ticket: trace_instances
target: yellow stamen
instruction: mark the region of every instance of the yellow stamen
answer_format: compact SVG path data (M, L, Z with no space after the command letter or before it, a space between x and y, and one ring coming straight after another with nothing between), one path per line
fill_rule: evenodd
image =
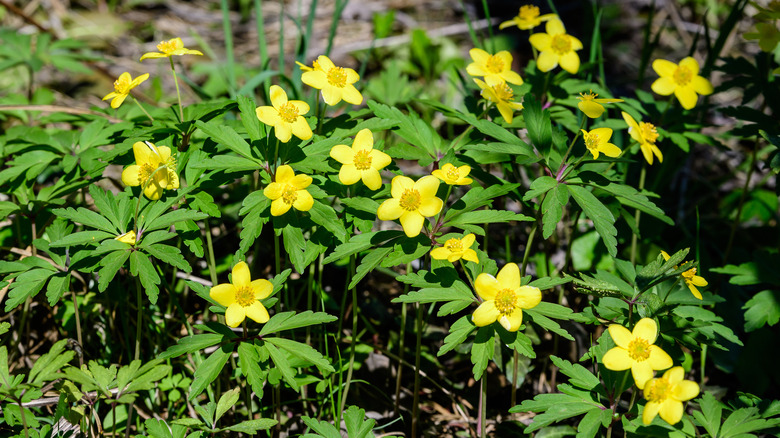
M598 134L592 133L586 133L588 134L584 134L584 138L585 142L587 148L592 151L594 150L598 150L599 142L599 138Z
M458 169L458 168L453 166L448 168L445 175L447 179L453 182L459 181L460 177L460 173Z
M535 6L529 5L525 5L520 8L518 16L522 20L529 21L539 16L539 8Z
M670 394L670 385L667 379L662 377L663 378L657 378L650 381L645 388L644 391L645 398L649 401L662 402L668 398Z
M254 295L254 293L251 286L243 286L245 287L238 288L236 292L235 298L237 303L243 307L247 307L251 305L256 301Z
M421 204L421 197L420 193L416 190L412 189L406 189L402 195L401 195L399 203L400 207L407 211L416 211Z
M170 54L176 50L176 46L174 40L170 40L168 41L163 41L161 42L156 46L158 50L159 51L165 54Z
M598 95L598 94L593 93L592 90L588 93L580 93L581 97L577 98L582 101L591 101L595 99Z
M372 157L370 155L370 150L360 150L354 154L353 158L353 162L357 170L367 170L371 168L372 161Z
M285 203L291 205L296 201L297 197L297 189L293 186L288 184L285 187L282 194L282 198Z
M644 122L640 122L639 125L640 134L643 139L649 143L653 143L654 144L659 135L658 134L656 128L653 124Z
M560 56L572 51L571 46L572 48L571 42L568 35L564 34L557 34L552 37L551 44L551 48L553 52Z
M463 251L463 248L461 240L456 238L452 238L448 240L447 240L444 245L446 249L453 253L458 253Z
M692 80L693 76L693 72L686 67L678 66L675 71L673 75L673 79L675 83L681 86L685 86Z
M148 163L146 163L139 166L139 170L138 177L142 187L152 175L156 169L155 167Z
M501 315L509 315L515 310L517 298L516 293L513 289L506 288L498 291L494 300L495 306Z
M501 58L496 55L490 55L485 64L486 69L491 73L496 74L503 72L505 67L504 62Z
M342 88L346 85L347 75L346 71L341 67L333 67L328 71L327 75L327 79L330 85L336 86Z
M298 116L298 110L296 106L289 102L287 102L279 108L278 112L283 121L290 123L294 123Z
M113 83L116 92L120 94L128 94L130 90L131 81L127 80L123 80L122 76Z
M502 101L511 101L513 98L513 90L505 83L500 84L493 87L494 92L497 98Z
M640 338L635 338L628 344L628 353L630 358L636 361L640 362L645 360L649 358L650 354L650 343L644 339Z

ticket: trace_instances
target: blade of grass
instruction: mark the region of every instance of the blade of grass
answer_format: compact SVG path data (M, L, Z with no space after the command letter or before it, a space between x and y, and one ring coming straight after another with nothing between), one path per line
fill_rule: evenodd
M327 46L325 53L326 57L330 55L332 48L334 39L338 25L339 20L344 9L348 3L348 0L337 0L329 32Z
M470 37L472 41L473 46L477 48L484 49L484 45L483 45L473 27L471 18L468 13L464 15L464 16ZM467 10L462 0L460 0L460 5L463 10Z
M483 10L486 18L490 24L487 27L490 43L491 53L495 53L495 41L493 31L493 26L491 22L491 19L487 2L487 0L482 0Z
M260 56L260 67L261 71L268 70L270 59L268 55L268 51L267 42L265 37L264 18L262 8L262 0L254 0L255 10L256 28L258 36L257 39L258 49ZM271 85L270 76L265 78L264 79L264 86L261 93L267 98L266 94Z
M223 29L225 41L226 71L228 78L230 97L235 99L236 84L236 80L232 28L229 16L230 8L227 0L221 0L221 8L223 25Z

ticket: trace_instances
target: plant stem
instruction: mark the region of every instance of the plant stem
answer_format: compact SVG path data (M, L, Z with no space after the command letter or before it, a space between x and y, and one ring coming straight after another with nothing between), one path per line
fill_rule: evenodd
M184 121L182 101L181 99L180 88L178 82L177 76L174 65L173 58L169 57L170 64L175 84L177 95L178 102L179 106L180 122Z
M647 166L646 161L642 161L642 167L640 173L640 178L638 188L638 192L641 192L644 188L647 170ZM630 260L631 264L635 265L636 256L637 240L638 238L637 233L632 233L632 238ZM639 227L641 214L641 210L637 209L635 213L635 226L638 233Z
M751 178L755 168L755 164L759 143L759 137L757 136L751 153L748 170L741 194L735 218L731 226L730 233L726 249L724 252L723 264L726 264L730 255L737 227L740 221L741 216L746 199Z
M528 236L528 238L524 252L520 270L521 274L521 277L525 275L527 266L528 260L538 226L537 225L538 222L535 222ZM517 376L518 370L519 354L517 350L514 350L513 357L513 368L512 385L510 391L510 405L515 407L517 398L516 396L517 388Z
M77 297L75 291L71 291L74 308L74 312L75 322L76 326L77 340L79 344L79 348L83 349L83 341L79 310L78 306ZM79 354L79 359L80 365L83 365L83 354Z
M357 340L358 308L357 290L356 286L350 289L352 294L352 329L350 351L349 365L347 371L347 376L343 394L341 401L339 413L339 420L344 410L351 382L355 357ZM350 258L348 282L351 281L355 274L355 256L351 254Z
M399 336L399 343L398 366L396 380L395 399L394 412L396 416L399 414L399 410L400 392L402 377L404 349L405 345L404 344L405 333L407 318L407 305L405 302L401 307L401 324ZM411 263L407 263L405 272L408 274L412 270ZM409 284L404 282L404 296L409 290Z
M414 389L413 392L413 406L411 436L412 438L416 438L419 420L419 401L420 379L421 348L423 324L423 304L418 302L419 303L415 303L416 309L416 336L415 359Z
M480 385L481 387L479 401L479 426L479 434L480 438L486 438L486 414L487 392L487 379L486 372L484 372L480 380Z
M212 285L217 285L217 278L215 264L215 258L212 241L211 232L209 224L208 219L204 220L206 240L208 252L208 263L210 278L212 282Z
M134 277L136 285L137 293L137 320L135 346L134 356L134 360L138 360L140 357L140 345L141 335L142 317L143 315L142 310L142 296L143 288L140 281L138 277Z
M133 99L136 104L150 120L151 122L155 122L153 118L135 97L133 97Z

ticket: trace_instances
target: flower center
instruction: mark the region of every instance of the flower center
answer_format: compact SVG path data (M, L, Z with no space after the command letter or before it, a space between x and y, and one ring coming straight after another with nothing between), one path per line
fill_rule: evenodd
M584 134L584 138L586 146L589 150L594 151L592 150L597 150L599 145L599 138L598 134L592 133L586 133L588 134Z
M636 361L640 362L645 360L649 358L650 354L650 346L649 342L641 338L635 338L628 344L628 353L630 358Z
M572 46L568 35L564 34L553 35L551 42L551 47L552 51L559 55L563 55L571 51Z
M114 83L114 87L116 92L120 94L128 94L131 88L130 86L131 82L132 81L126 80L121 79L123 78L118 78Z
M580 93L580 97L578 99L582 101L591 101L595 99L598 95L598 94L593 93L592 90L588 93Z
M367 170L371 168L372 161L372 157L370 155L370 150L360 150L354 154L353 158L353 162L357 170Z
M670 394L671 390L669 382L664 378L657 378L650 381L645 388L644 391L645 398L649 401L662 402L668 398Z
M639 128L641 137L646 141L654 144L658 136L657 130L653 124L644 122L639 122Z
M522 20L529 21L534 19L539 16L539 8L535 6L529 5L525 5L520 8L518 17Z
M491 73L496 74L501 73L505 69L504 61L499 57L495 55L490 55L485 64L486 69Z
M316 60L313 61L312 70L316 71L318 70L322 71L322 69L319 64Z
M692 268L682 273L682 276L686 282L687 283L688 283L692 282L694 277L696 276L697 270L696 268Z
M693 72L686 67L678 66L673 74L673 78L676 84L683 86L687 85L691 81L693 77Z
M145 163L139 166L139 170L138 177L140 182L142 186L146 184L147 180L152 176L156 168L149 163Z
M462 244L460 239L454 238L450 238L452 239L447 240L444 246L448 250L453 253L456 253L464 251L463 250Z
M493 87L494 92L497 98L501 101L511 101L513 98L513 91L506 83L502 83L497 85Z
M516 302L517 298L516 293L513 289L506 288L499 291L496 295L494 301L496 309L503 315L509 315L515 310L516 306Z
M399 203L400 207L407 211L416 211L419 207L421 203L421 196L417 190L411 189L406 189L402 195L401 195Z
M288 184L285 187L282 194L282 198L285 203L291 205L296 201L297 197L297 189L293 186Z
M235 295L235 299L237 303L243 307L247 307L251 305L256 301L251 286L243 286L245 287L238 288Z
M159 51L167 55L169 55L174 51L176 50L176 46L173 40L169 40L171 41L164 41L160 42L157 46L158 51Z
M448 168L445 175L447 179L453 182L457 182L460 178L460 173L458 169L458 168L453 166Z
M333 67L328 71L327 75L327 79L330 84L334 86L342 88L346 85L347 75L346 71L341 67Z
M289 102L287 102L279 108L278 112L280 117L287 123L294 123L298 116L298 110L296 106Z

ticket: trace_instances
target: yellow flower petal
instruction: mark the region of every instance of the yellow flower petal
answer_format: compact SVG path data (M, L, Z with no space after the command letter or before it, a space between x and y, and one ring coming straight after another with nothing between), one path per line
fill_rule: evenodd
M677 68L676 64L670 61L663 59L657 59L653 61L652 66L653 70L661 77L672 77Z
M550 71L558 65L559 57L550 51L542 51L539 55L537 59L537 66L541 72L545 72Z
M714 90L712 85L710 81L700 76L696 76L692 78L690 85L696 93L703 95L707 95L712 94Z
M574 51L570 51L561 56L559 62L562 68L571 74L575 74L579 71L580 61L579 57Z
M649 352L650 353L648 358L645 362L654 370L663 370L669 368L673 365L673 361L671 357L662 349L656 345L650 345Z
M313 135L313 133L305 118L300 116L299 116L293 124L284 126L291 126L291 133L297 137L302 140L306 140L310 139ZM278 130L279 126L274 128Z
M232 277L231 281L233 285L237 288L249 287L251 284L251 277L248 265L243 261L241 261L234 266L232 270Z
M272 202L270 211L272 216L279 216L285 213L291 208L291 204L286 203L282 198L278 198Z
M526 309L530 309L535 307L541 302L542 298L541 290L538 288L526 285L519 288L518 293L516 300L516 305L520 308Z
M344 185L351 185L356 183L361 180L361 172L357 170L354 164L344 164L341 168L338 176L340 182Z
M121 178L123 183L127 186L138 186L142 183L139 178L139 173L140 167L136 163L125 168L122 173Z
M486 273L482 273L477 276L474 285L475 290L481 299L488 301L495 299L498 292L502 287L496 278L491 275Z
M700 389L699 385L695 382L688 380L684 380L677 383L672 390L672 396L676 399L681 401L685 401L690 400L696 397L700 393Z
M630 343L634 337L630 331L626 328L618 324L612 324L608 327L608 331L613 341L617 346L622 348L627 349Z
M652 83L651 88L655 93L660 95L665 96L672 94L675 90L677 85L672 78L668 77L661 77Z
M230 327L236 327L242 323L246 316L246 308L237 303L233 303L227 307L225 314L226 324Z
M681 402L673 400L665 400L661 405L659 412L660 417L664 420L671 425L673 425L681 421L683 413L683 406Z
M632 332L633 337L641 338L645 340L650 344L654 344L658 334L658 328L656 322L651 318L642 318L635 326Z
M354 105L361 105L363 101L363 97L361 93L352 85L348 85L343 88L342 93L342 99L347 102Z
M636 385L640 389L644 389L645 385L652 379L654 374L651 365L646 361L641 362L634 362L631 367L632 376Z
M630 358L627 350L619 347L615 347L607 351L602 358L602 362L607 369L615 371L622 371L631 368L635 362Z
M294 171L291 166L287 165L282 165L277 168L275 176L275 180L276 182L285 184L290 182L291 179L295 177Z
M477 253L472 249L466 249L462 257L465 260L470 261L475 263L479 263L479 261Z
M698 75L699 71L699 65L695 58L691 57L686 57L680 61L679 66L680 67L688 69L694 76Z
M543 51L547 51L550 49L551 39L550 35L543 33L535 33L530 36L529 39L530 44L537 50L541 52Z
M651 401L646 403L642 415L642 420L644 425L648 425L651 424L652 420L657 416L661 406L660 402Z
M691 86L677 86L674 90L675 97L678 99L684 109L692 109L696 105L698 98L696 93Z
M273 285L270 281L263 279L259 279L251 282L251 287L253 291L256 300L262 300L269 297L273 292Z
M585 113L587 117L592 118L597 118L601 116L605 110L603 106L591 100L587 101L582 101L578 103L578 108Z
M269 314L267 310L259 301L255 301L250 305L244 308L246 316L258 323L266 323L270 318Z
M605 143L599 146L598 150L602 152L606 155L613 158L618 157L622 151L615 145L611 143Z
M256 113L257 117L261 122L270 126L275 126L282 122L277 110L270 106L261 106L256 109Z
M371 190L378 190L382 185L382 181L381 176L378 170L371 168L360 172L362 173L361 178L364 184Z
M400 198L405 191L409 189L413 189L416 183L410 178L402 175L398 175L393 178L391 182L391 196L394 198Z
M443 206L443 202L440 198L432 197L430 198L422 198L421 205L417 208L420 214L425 217L431 217L436 215L442 210Z
M398 198L391 198L384 201L379 207L377 211L377 215L378 219L383 220L394 220L398 218L406 211L400 207Z
M236 287L229 283L224 283L214 286L210 289L209 296L218 303L223 306L227 307L235 302Z
M409 212L406 212L400 216L401 225L407 237L415 237L420 234L425 222L425 218L417 211L413 211Z
M498 321L507 331L514 332L518 330L522 324L523 316L522 309L516 307L511 314L505 316L499 317Z
M490 300L481 303L472 315L472 321L477 327L481 327L489 325L496 321L500 315L500 312L496 309L494 301Z
M430 254L433 259L440 260L447 260L451 252L444 247L436 247L430 251Z
M440 180L432 175L428 175L421 178L414 184L414 189L418 191L422 199L430 198L435 196L437 191L440 184Z
M502 288L512 289L516 289L520 288L521 281L521 277L520 273L519 268L516 263L508 263L497 273L496 279Z
M337 161L342 164L352 164L354 155L353 149L348 146L344 145L335 145L331 150L329 155Z
M294 208L300 211L309 211L313 206L314 201L313 198L309 192L305 190L300 190L296 192L297 194L296 200L292 203Z
M272 85L269 89L269 94L272 105L277 110L285 104L286 104L288 100L286 92L280 87L276 85Z

